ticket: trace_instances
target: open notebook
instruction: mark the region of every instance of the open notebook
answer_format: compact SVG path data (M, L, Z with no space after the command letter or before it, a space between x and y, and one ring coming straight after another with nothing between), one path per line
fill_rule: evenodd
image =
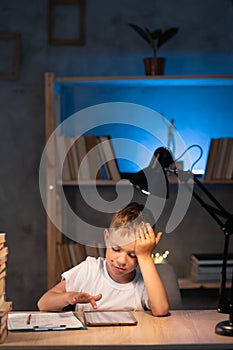
M18 312L20 313L10 313L8 316L8 330L13 331L41 331L58 330L81 329L86 329L85 325L81 322L79 318L72 312L62 312L58 313L52 312L44 313L37 312L39 313L24 313Z

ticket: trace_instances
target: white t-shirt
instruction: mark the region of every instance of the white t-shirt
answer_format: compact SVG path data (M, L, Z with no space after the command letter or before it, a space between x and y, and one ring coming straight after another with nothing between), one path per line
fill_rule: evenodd
M123 309L131 310L143 310L148 309L148 299L146 290L142 276L138 268L136 271L135 278L130 282L123 285L112 280L107 271L106 266L106 260L101 257L97 259L93 257L87 257L86 260L67 271L62 274L62 278L66 280L66 290L69 291L86 292L92 295L102 294L102 298L97 303L97 310L125 310ZM90 303L86 304L76 304L76 310L94 310Z

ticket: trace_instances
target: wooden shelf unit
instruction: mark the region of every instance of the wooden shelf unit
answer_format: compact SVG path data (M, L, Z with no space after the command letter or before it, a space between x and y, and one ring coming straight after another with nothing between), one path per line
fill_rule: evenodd
M55 105L56 95L59 94L61 86L84 84L89 85L96 84L106 85L110 84L115 86L124 85L131 86L136 82L138 86L151 86L158 87L169 86L173 87L186 86L233 86L233 75L216 75L164 76L128 76L116 77L112 76L98 77L57 77L52 73L45 73L45 109L46 131L46 142L50 138L56 128L55 119L59 113ZM76 181L61 182L57 181L56 172L56 155L55 138L50 143L50 147L47 147L46 189L47 203L47 269L48 289L60 280L60 275L57 266L57 258L56 245L62 242L62 234L49 218L52 212L52 217L57 217L58 220L62 220L61 206L59 194L59 186L65 186L92 185L92 181L84 181L80 184ZM101 181L96 184L107 186L114 185L113 181ZM128 185L129 181L124 181L121 185ZM182 283L183 287L186 284Z

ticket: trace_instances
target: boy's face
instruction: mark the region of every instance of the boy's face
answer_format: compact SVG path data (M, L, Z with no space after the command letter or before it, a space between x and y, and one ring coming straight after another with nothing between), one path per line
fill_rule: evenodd
M106 255L106 260L107 270L111 278L115 281L119 283L128 283L134 278L135 274L135 269L138 264L137 258L135 254L135 238L133 234L129 236L121 236L119 231L121 229L114 231L113 230L110 234L108 230L105 230Z

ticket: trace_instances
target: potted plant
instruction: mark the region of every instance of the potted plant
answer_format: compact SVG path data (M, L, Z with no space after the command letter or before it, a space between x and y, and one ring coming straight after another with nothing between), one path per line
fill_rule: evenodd
M168 41L178 32L179 28L177 27L172 27L168 29L164 30L158 29L151 30L144 26L144 28L132 23L127 24L132 28L148 43L152 50L154 56L150 57L144 58L145 69L146 75L163 75L164 73L165 57L157 57L158 49Z

